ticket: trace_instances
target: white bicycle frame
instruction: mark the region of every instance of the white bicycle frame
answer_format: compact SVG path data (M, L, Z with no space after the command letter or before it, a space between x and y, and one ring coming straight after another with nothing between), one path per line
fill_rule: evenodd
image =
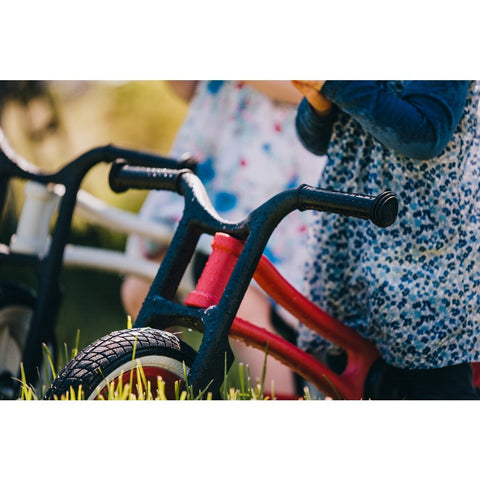
M29 181L25 183L24 192L25 198L17 226L16 232L12 237L10 243L11 252L44 256L48 250L50 241L49 230L52 218L56 210L64 189L61 185L48 186L33 181ZM130 234L135 234L142 238L166 245L171 241L173 233L166 232L164 227L155 222L141 218L136 214L114 207L83 190L78 191L75 213L92 224L121 233ZM106 249L67 244L64 253L64 266L82 267L125 275L134 275L151 282L155 276L159 267L159 263L123 252ZM183 289L188 290L188 278L183 283Z

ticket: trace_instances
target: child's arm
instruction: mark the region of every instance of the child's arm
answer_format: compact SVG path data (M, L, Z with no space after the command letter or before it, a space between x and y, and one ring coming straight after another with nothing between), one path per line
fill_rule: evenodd
M326 81L304 81L292 80L291 82L294 87L306 98L308 102L319 116L325 116L329 114L333 106L332 102L325 97L321 92L323 86Z
M341 110L349 114L363 126L370 134L387 147L395 150L399 153L417 159L428 159L439 155L451 138L463 112L468 90L469 81L407 81L401 95L396 95L385 88L385 82L375 81L326 81L320 92ZM309 145L315 142L315 130L319 130L314 110L301 106L299 113L302 125L297 120L298 132L305 146L310 149Z
M193 80L185 81L178 80L174 81L170 80L167 83L173 92L179 97L185 101L189 102L193 96L198 81Z
M290 81L283 81L267 80L265 81L244 81L245 84L277 101L285 102L298 105L302 99L302 94L292 85Z

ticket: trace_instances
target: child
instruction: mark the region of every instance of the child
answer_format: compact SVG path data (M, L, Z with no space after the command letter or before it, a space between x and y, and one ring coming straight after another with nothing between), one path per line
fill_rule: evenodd
M366 221L329 214L318 214L311 234L305 284L309 297L333 315L375 343L385 363L371 391L371 398L390 399L478 399L472 384L471 363L480 359L479 180L479 142L477 112L480 85L473 81L294 81L294 85L305 95L299 107L296 122L298 136L307 149L316 154L327 154L327 161L320 183L320 187L375 195L388 188L398 195L400 206L397 221L388 229L380 229ZM308 329L300 328L298 343L303 348L321 357L340 353Z
M170 83L176 93L190 103L186 119L177 136L170 156L179 157L187 151L199 161L198 174L204 183L214 206L223 218L233 221L240 221L267 199L285 189L295 187L302 183L316 182L324 163L303 148L296 135L295 128L296 109L302 97L289 81L260 81L252 82L230 81L180 81ZM309 213L294 212L280 224L268 245L265 254L294 286L300 287L305 263L305 247ZM183 199L168 192L154 191L148 194L140 215L157 220L172 232L183 210ZM248 290L238 316L271 330L271 306L266 296L253 284ZM265 387L269 391L272 379L277 398L289 397L297 393L292 373L272 357L268 359ZM147 293L148 284L137 278L128 277L121 288L126 311L135 317ZM265 354L235 342L237 354L249 367L253 381L261 376ZM128 251L161 259L161 246L142 243L135 237L129 240ZM211 237L203 235L197 249L205 255L210 252Z

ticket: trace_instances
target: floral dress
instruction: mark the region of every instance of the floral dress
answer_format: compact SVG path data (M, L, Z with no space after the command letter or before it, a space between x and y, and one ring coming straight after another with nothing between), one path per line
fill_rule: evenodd
M426 369L477 361L480 357L480 171L478 118L479 84L475 82L464 82L467 86L466 104L462 104L460 120L444 149L434 158L420 159L400 154L378 142L355 117L340 110L333 124L327 162L320 184L324 187L375 195L386 189L392 190L399 198L398 220L389 228L381 229L366 221L323 213L317 215L310 238L305 284L305 290L313 301L375 343L384 359L395 367L410 369ZM298 343L303 349L320 354L328 345L324 339L301 326ZM384 82L383 88L402 95L407 82ZM421 95L417 92L409 97L416 101ZM298 116L303 114L306 107L303 103ZM402 137L406 143L414 133ZM305 132L299 122L300 135Z
M199 81L185 120L176 137L170 156L178 157L187 152L199 161L198 175L204 183L212 203L222 217L231 221L240 221L267 199L285 189L296 187L303 183L316 184L324 166L324 158L311 154L301 144L295 132L296 105L276 102L239 81ZM306 256L305 247L311 212L293 212L281 222L266 247L265 254L281 273L297 288L301 287ZM183 209L183 198L169 192L151 191L142 207L141 215L154 219L171 231L179 220ZM135 249L148 256L153 254L157 246L144 242L133 244L130 239L130 251ZM199 243L199 250L209 253L212 237L203 235Z

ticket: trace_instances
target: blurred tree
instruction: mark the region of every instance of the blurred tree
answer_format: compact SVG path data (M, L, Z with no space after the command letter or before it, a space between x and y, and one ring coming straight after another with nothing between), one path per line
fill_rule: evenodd
M114 82L96 81L0 81L0 124L13 147L28 160L44 169L54 170L91 148L111 143L127 147L167 154L176 132L186 114L186 105L170 92L165 82L157 81ZM69 347L73 347L77 329L81 332L81 348L104 334L126 326L126 316L121 305L119 293L120 279L118 275L76 269L65 269L62 276L65 294L57 325L57 335L61 352L65 341ZM107 184L108 166L100 165L92 170L81 187L114 205L136 211L142 203L147 192L132 191L121 195L112 193ZM70 242L88 245L119 249L123 249L125 238L108 230L90 226L75 219ZM17 190L15 198L20 204L22 191Z
M46 135L57 131L59 123L58 109L50 90L48 82L40 81L30 81L0 81L0 123L2 123L3 117L2 113L9 102L17 103L23 109L25 122L24 125L25 132L32 141L36 141L44 139Z

